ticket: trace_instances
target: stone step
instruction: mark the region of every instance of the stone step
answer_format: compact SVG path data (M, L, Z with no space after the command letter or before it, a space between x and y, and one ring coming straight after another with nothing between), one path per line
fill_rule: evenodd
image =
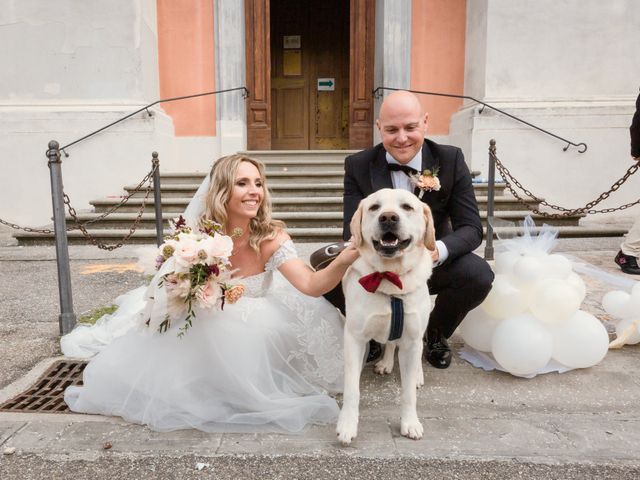
M325 196L333 192L339 192L337 196L342 196L343 188L342 173L332 172L318 172L312 176L302 175L298 172L285 172L275 176L275 180L269 181L269 188L274 196L281 196L289 194L293 196L299 196L299 192L311 192ZM182 183L174 182L164 183L161 179L161 195L163 199L167 198L192 197L200 186L200 182L196 183ZM474 184L474 191L479 202L486 201L487 189L486 184ZM496 200L504 195L504 185L496 187L495 196ZM146 191L138 191L133 194L133 198L140 198L146 196ZM123 187L128 194L134 192L135 186L131 185ZM309 183L313 180L317 183Z
M320 197L280 197L272 198L273 207L275 211L337 211L342 212L343 200L342 196L322 196ZM162 204L163 213L170 211L174 217L185 210L191 198L189 197L174 197L163 199ZM96 213L103 213L120 201L116 199L103 199L101 200L95 200L91 202ZM120 213L129 213L138 211L143 199L134 197L116 211ZM155 204L153 199L149 199L145 207L152 212Z
M251 151L242 151L237 153L258 159L268 166L277 164L281 162L317 162L322 163L339 161L342 164L347 156L358 152L360 150L255 150Z
M273 211L274 218L284 221L288 227L331 227L342 228L342 211L283 211ZM91 228L102 229L122 228L129 229L137 217L137 213L126 213L114 212L108 216L91 224ZM540 215L531 214L534 221L540 224L545 223L556 226L565 225L578 226L581 215L556 218L546 218ZM517 211L505 211L495 212L495 217L504 221L516 223L521 221L530 213L527 209ZM141 227L155 228L155 213L151 209L142 214ZM99 213L80 213L76 216L82 222L92 221L99 217ZM176 217L176 213L168 212L163 212L163 221L168 227L168 221ZM484 223L486 220L486 211L480 211L480 217ZM67 222L72 225L72 219L67 216Z
M277 180L269 182L269 189L273 196L303 196L307 195L311 192L316 196L342 196L343 192L343 187L342 176L328 179L320 179L316 182L312 182L309 177L296 179L295 178L288 181ZM200 184L161 184L161 194L163 198L182 197L192 197ZM144 197L146 193L145 191L138 191L132 197ZM127 186L123 188L130 193L134 188L134 186Z
M329 227L342 228L342 211L337 211L333 212L329 211L325 212L296 212L284 211L282 212L274 212L273 217L286 223L288 227ZM128 231L137 217L137 213L113 213L105 218L90 224L92 229L125 229L122 231ZM155 228L155 215L153 211L147 212L145 211L139 224L141 228ZM77 216L81 222L91 221L97 218L101 214L93 213L79 213ZM176 214L169 212L163 212L163 223L167 229L169 225L169 220L176 218ZM73 225L72 217L67 217L67 221L69 225Z
M473 181L474 190L476 197L483 196L488 196L488 182ZM494 184L494 195L496 198L505 194L506 186L504 182L499 182Z
M620 237L627 233L627 229L619 226L558 226L559 238L584 238L607 237ZM293 228L286 229L294 240L302 243L307 242L330 243L341 240L342 229L337 227L305 228ZM53 235L48 235L29 232L21 232L15 236L21 245L50 245L53 241ZM96 229L92 228L88 230L90 234L101 241L111 244L119 242L127 232L120 229ZM140 228L134 232L129 242L133 244L155 244L155 229ZM521 232L520 228L512 227L499 227L494 230L494 238L500 237L505 238ZM69 231L68 236L69 244L85 244L89 243L80 231ZM534 232L540 231L541 227L535 227ZM166 229L165 234L170 233Z
M343 207L343 196L323 196L311 197L293 196L289 197L279 196L272 198L274 211L337 211L341 212ZM162 206L163 212L171 212L174 216L184 211L192 196L163 196ZM494 208L496 212L505 211L524 210L524 206L512 196L499 196L494 198ZM118 203L120 198L95 200L91 202L96 213L103 213ZM134 197L116 211L120 213L129 213L138 211L142 202L141 198ZM478 206L482 210L486 209L487 197L477 196ZM152 210L155 203L153 199L149 199L146 204L148 209ZM531 207L539 206L535 201L526 203Z
M344 173L343 164L343 160L315 161L282 160L282 161L270 163L265 165L268 177L277 176L282 173L291 172L310 172L326 170L335 172L339 172L341 180ZM203 172L178 172L174 173L170 172L161 172L161 184L200 184L207 173Z
M319 228L287 228L288 232L296 242L325 242L329 243L337 241L341 238L342 232L342 228L317 227ZM114 244L120 242L127 232L127 230L121 229L101 229L92 227L88 229L89 234L101 242L109 244ZM15 236L19 241L20 245L48 245L52 244L54 238L52 234L42 234L31 232L21 232ZM154 244L156 236L155 229L147 228L139 228L133 234L127 243L130 244ZM68 241L70 245L77 245L90 243L79 230L68 231ZM170 233L170 229L165 229L163 234L167 235Z
M326 171L311 171L307 174L302 172L280 172L269 176L269 188L273 191L289 185L294 186L301 183L307 185L313 182L314 185L321 184L330 184L332 189L336 185L343 186L343 172L339 171L328 170ZM165 182L161 178L160 187L162 197L171 197L192 196L200 186L201 182ZM129 193L133 192L137 186L133 185L126 185L123 189ZM133 194L138 197L144 196L147 191L143 190Z

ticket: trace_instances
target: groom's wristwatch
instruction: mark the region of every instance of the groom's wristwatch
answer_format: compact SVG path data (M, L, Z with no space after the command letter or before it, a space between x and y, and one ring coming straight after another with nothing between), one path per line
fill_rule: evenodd
M325 268L328 264L332 262L337 255L350 245L350 242L340 242L336 243L330 244L314 252L310 255L310 264L316 271Z

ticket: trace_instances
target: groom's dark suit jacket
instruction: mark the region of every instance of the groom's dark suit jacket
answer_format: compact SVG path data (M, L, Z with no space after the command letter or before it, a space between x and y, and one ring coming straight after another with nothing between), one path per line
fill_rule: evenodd
M438 168L438 177L442 186L439 191L426 192L421 199L431 207L435 226L436 238L445 244L449 253L446 264L467 253L471 252L479 246L482 240L483 231L472 184L472 179L461 150L456 147L438 144L426 139L422 148L422 170ZM381 143L374 147L354 154L346 158L345 162L343 238L347 241L351 235L349 225L361 199L382 188L393 188L390 172L387 170L386 151Z

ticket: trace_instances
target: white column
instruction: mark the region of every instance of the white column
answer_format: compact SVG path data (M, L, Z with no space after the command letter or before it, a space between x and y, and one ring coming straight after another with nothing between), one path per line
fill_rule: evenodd
M214 0L216 74L216 90L245 86L245 35L244 2L236 0ZM229 93L219 94L216 99L217 111L217 120L216 124L217 134L220 140L220 154L225 155L246 149L246 114L245 101L241 91Z
M382 86L395 88L408 89L411 84L411 1L407 0L377 0L375 15L375 43L374 88ZM374 100L374 117L377 118L382 98ZM374 143L378 143L380 138L377 130L374 126ZM390 92L384 91L385 96Z

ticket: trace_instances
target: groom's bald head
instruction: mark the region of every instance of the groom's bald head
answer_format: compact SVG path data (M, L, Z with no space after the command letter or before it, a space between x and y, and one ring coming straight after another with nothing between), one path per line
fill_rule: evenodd
M422 148L427 127L428 114L424 112L418 98L412 93L405 91L395 91L384 98L376 124L379 130L383 144L388 153L400 163L405 164L411 161Z

